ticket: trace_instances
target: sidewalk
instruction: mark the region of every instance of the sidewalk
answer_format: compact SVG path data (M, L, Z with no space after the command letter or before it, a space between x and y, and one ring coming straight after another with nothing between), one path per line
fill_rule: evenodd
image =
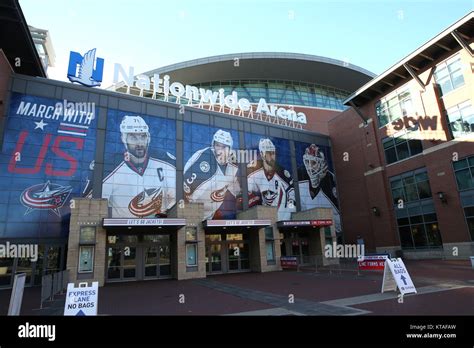
M360 275L354 272L329 273L323 270L316 273L310 270L298 272L292 271L261 273L243 273L212 276L202 279L180 281L174 280L161 280L107 284L99 290L99 315L474 315L473 299L474 295L474 274L469 261L426 260L428 261L409 261L405 263L419 294L405 296L403 304L398 302L397 293L393 292L381 294L382 272L371 272L361 271ZM22 315L62 315L64 296L57 296L53 303L45 303L46 308L38 311L40 288L26 288L24 295ZM0 315L6 315L10 296L12 290L0 290Z

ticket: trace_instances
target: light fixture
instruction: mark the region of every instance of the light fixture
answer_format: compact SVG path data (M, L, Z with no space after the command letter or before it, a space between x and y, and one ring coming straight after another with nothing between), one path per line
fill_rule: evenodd
M131 230L133 228L130 226L128 226L128 229Z
M375 207L372 207L372 211L375 216L380 216L380 211L377 207L373 206Z
M446 193L445 193L441 191L439 192L437 192L437 194L442 203L447 203L447 200Z

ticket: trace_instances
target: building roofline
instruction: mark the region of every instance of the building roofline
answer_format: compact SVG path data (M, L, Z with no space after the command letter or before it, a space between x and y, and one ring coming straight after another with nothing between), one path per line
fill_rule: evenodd
M326 57L307 54L284 52L245 52L241 53L235 53L212 56L195 59L169 65L148 71L142 74L151 75L155 73L159 74L161 73L207 64L228 61L233 61L236 59L288 59L310 61L335 65L338 66L342 66L346 68L373 77L377 75L359 66L358 66L339 60Z
M410 54L393 65L388 69L361 87L342 102L347 105L356 98L361 95L372 87L373 87L378 83L382 81L396 70L400 68L404 68L404 64L407 64L428 49L432 47L438 43L444 38L450 36L452 32L461 27L465 24L474 19L474 11L472 11L448 27L440 33L428 41Z

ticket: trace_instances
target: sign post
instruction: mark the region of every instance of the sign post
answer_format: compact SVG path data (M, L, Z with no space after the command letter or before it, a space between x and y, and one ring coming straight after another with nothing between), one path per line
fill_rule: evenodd
M400 291L401 295L403 296L408 293L417 293L416 289L406 268L401 258L394 258L392 259L388 258L385 260L385 264L384 274L381 292L390 291L396 291L397 287Z
M67 289L66 299L65 303L64 316L90 316L97 315L98 301L98 282L93 282L91 287L89 287L87 282L79 283L79 287L74 287L74 283L69 283Z

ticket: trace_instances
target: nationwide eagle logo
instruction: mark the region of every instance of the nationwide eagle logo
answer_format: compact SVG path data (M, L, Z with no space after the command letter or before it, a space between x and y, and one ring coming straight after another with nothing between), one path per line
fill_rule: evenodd
M62 186L48 181L45 183L34 185L24 190L20 197L20 201L27 209L24 215L26 215L37 209L42 210L52 210L57 216L61 216L59 210L67 200L72 190L72 186Z
M152 188L150 189L145 189L136 196L131 200L128 206L129 211L134 215L140 218L152 215L163 214L162 208L163 194L162 188Z

